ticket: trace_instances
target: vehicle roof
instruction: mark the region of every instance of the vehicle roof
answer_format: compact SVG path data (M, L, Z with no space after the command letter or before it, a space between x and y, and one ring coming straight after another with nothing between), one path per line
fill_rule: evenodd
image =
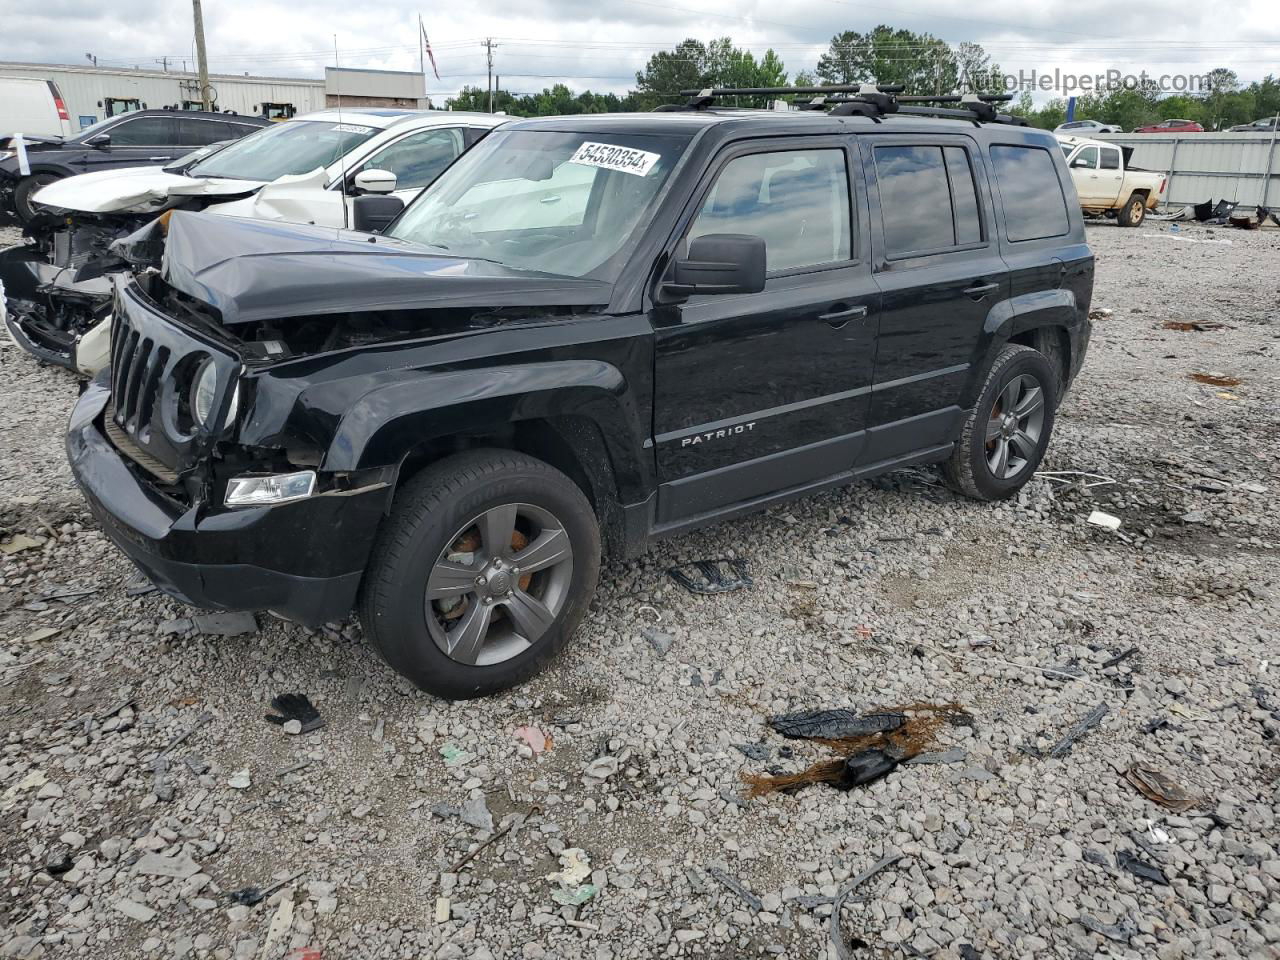
M1056 138L1062 143L1069 145L1074 148L1083 145L1087 145L1102 146L1116 148L1118 144L1106 141L1084 137L1065 135L1057 135Z
M328 109L303 114L284 122L315 121L352 123L380 129L388 129L405 125L430 126L454 123L464 120L472 125L487 126L497 126L510 120L509 116L475 112L430 110L388 109L344 109Z
M172 116L217 119L239 122L259 123L264 125L271 122L260 116L249 114L240 114L217 111L175 110L155 108L150 108L145 110L131 111L108 118L112 120L143 116Z
M888 114L876 120L861 116L837 116L817 111L745 109L693 109L686 111L667 111L643 113L591 114L512 120L509 130L550 130L557 131L690 136L704 129L720 127L741 135L789 133L847 133L853 131L892 133L948 133L973 134L984 130L986 135L1019 132L1046 133L1038 129L991 123L977 124L970 120L900 114Z

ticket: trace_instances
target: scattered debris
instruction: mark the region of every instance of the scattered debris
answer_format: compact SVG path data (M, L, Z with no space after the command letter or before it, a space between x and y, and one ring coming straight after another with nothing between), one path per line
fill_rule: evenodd
M1074 743L1099 724L1109 711L1109 706L1105 702L1097 705L1083 718L1071 727L1063 737L1045 755L1050 758L1059 758L1069 753L1071 748Z
M1101 666L1103 670L1116 666L1131 657L1138 652L1138 648L1133 646L1104 662Z
M829 934L830 943L838 960L852 960L849 946L846 942L840 928L840 914L844 903L855 890L881 872L901 859L901 854L892 853L886 855L862 873L852 879L843 889L838 892L833 901Z
M463 823L476 829L491 833L494 828L493 817L488 808L485 795L481 792L478 796L470 798L461 805L459 817Z
M1110 859L1104 851L1092 848L1087 848L1082 851L1082 856L1085 861L1104 867L1110 867L1111 863Z
M324 726L325 722L318 711L305 694L297 693L286 693L275 696L271 702L271 707L280 714L266 714L265 718L268 722L285 727L287 733L306 733ZM288 728L290 723L298 723L296 731Z
M246 768L237 771L228 779L227 784L234 789L243 790L248 789L251 785L250 771Z
M276 891L300 878L305 871L299 870L287 878L278 881L264 888L253 886L247 886L230 892L226 895L230 901L237 904L247 906L253 906L261 902Z
M684 566L673 566L666 571L672 579L691 593L700 594L716 594L754 586L747 563L741 558L723 558L712 560L700 560Z
M1119 850L1116 855L1117 865L1138 877L1151 883L1168 886L1168 881L1163 872L1154 866L1139 859L1132 851L1124 850Z
M740 743L733 746L749 759L758 762L764 762L768 760L771 755L772 749L768 745L759 743Z
M545 876L546 880L558 886L551 894L553 900L563 905L577 906L585 903L595 895L597 888L592 884L583 882L591 875L591 867L586 852L580 848L574 847L563 850L559 857L562 869Z
M1181 332L1208 332L1225 328L1227 324L1217 321L1183 321L1167 320L1161 325L1164 329Z
M516 737L526 743L535 756L540 754L552 748L554 739L535 726L520 726L514 732Z
M1084 489L1088 489L1100 486L1114 485L1119 482L1114 478L1084 471L1067 470L1065 471L1037 471L1035 477L1042 478L1067 487L1075 486Z
M1109 939L1119 942L1126 942L1138 933L1137 927L1131 922L1126 920L1115 924L1105 924L1086 914L1081 914L1078 921L1087 929Z
M444 897L439 897L436 899L435 912L435 922L439 924L447 922L450 918L451 910L451 903L449 899Z
M1088 316L1090 320L1103 320L1110 319L1113 314L1113 310L1109 308L1095 308L1090 310Z
M440 754L444 760L446 766L454 767L467 762L472 759L472 755L453 744L447 744L440 748Z
M641 632L645 639L652 645L659 655L665 657L672 647L675 641L675 636L667 632L658 630L652 627L647 627Z
M504 826L486 840L480 843L476 848L465 855L450 867L450 873L458 873L461 868L474 859L484 850L499 840L516 827L524 824L532 817L540 812L540 807L533 805L525 815L518 819L512 819Z
M743 779L750 787L749 795L753 797L780 790L790 790L816 783L826 783L842 791L883 777L905 760L923 753L934 744L934 734L945 723L957 723L962 715L971 724L973 719L956 704L915 703L907 706L882 709L860 716L846 710L808 712L771 718L770 726L787 736L813 739L835 750L838 757L813 764L799 773L776 775L746 774ZM830 736L837 731L851 731L839 736Z
M1205 385L1220 387L1232 387L1240 385L1243 382L1237 378L1215 374L1193 373L1188 375L1189 379Z
M204 726L211 722L214 718L213 714L206 711L200 715L192 725L185 731L174 737L164 749L160 751L161 755L167 754L171 752Z
M41 627L34 630L22 638L25 643L35 643L42 642L60 634L63 628L45 627Z
M257 632L258 624L253 614L248 612L224 612L222 613L201 614L191 618L195 628L201 635L210 636L232 637Z
M1148 799L1175 812L1182 812L1196 805L1199 799L1166 774L1155 768L1141 764L1135 763L1122 774L1123 778Z
M776 732L789 739L824 739L837 740L886 732L898 729L907 721L904 713L877 713L861 715L845 709L806 711L776 716L769 719L769 724Z
M1115 531L1119 529L1121 525L1121 519L1103 511L1093 510L1087 518L1087 522L1093 525L1099 526L1111 531Z
M761 899L754 894L740 882L718 867L712 866L707 869L711 876L741 899L750 907L753 912L758 913L764 909Z
M960 747L954 747L945 751L921 753L904 761L909 764L950 764L963 762L967 757L967 751Z
M0 553L11 555L27 550L42 547L46 540L34 538L24 534L16 534L7 542L0 543Z

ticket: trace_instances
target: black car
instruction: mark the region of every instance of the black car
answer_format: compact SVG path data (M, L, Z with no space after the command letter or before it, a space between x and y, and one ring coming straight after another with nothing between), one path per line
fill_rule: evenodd
M35 214L29 198L41 187L64 177L120 167L164 165L197 148L223 141L238 139L271 122L263 118L226 113L194 111L143 110L112 117L89 126L72 138L24 138L30 173L21 172L20 161L6 134L0 145L0 217L25 223Z
M810 112L721 111L699 96L680 112L531 119L501 127L459 160L379 236L174 212L160 270L145 270L116 297L111 367L79 399L66 440L73 473L107 534L165 591L203 607L273 610L309 625L339 619L358 606L367 637L391 665L424 689L458 699L500 690L532 675L568 641L593 595L603 554L634 556L652 540L910 464L940 463L956 489L980 501L1010 497L1032 477L1050 439L1057 404L1086 356L1094 265L1064 159L1052 134L1014 125L985 104L929 110L873 91Z

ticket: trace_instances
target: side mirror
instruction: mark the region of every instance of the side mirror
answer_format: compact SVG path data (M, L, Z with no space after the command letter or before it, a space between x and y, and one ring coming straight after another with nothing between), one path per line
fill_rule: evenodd
M396 190L397 180L395 173L382 169L365 169L355 174L354 181L354 188L362 194L388 194Z
M382 195L357 196L352 202L353 214L353 230L369 233L378 233L386 229L404 209L405 204L400 198Z
M671 279L663 284L664 292L680 296L688 296L696 294L743 294L760 292L765 288L766 274L766 243L759 236L730 234L709 234L691 240L688 245L688 258L674 261L671 272Z
M1089 165L1088 161L1082 157L1077 157L1071 161L1070 168L1087 168Z
M86 145L101 150L109 149L111 142L111 138L110 134L102 133L89 138L85 142Z

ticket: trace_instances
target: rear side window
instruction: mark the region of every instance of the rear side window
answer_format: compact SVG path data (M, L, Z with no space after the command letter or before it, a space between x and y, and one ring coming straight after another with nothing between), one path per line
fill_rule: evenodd
M1009 241L1015 242L1061 236L1070 231L1066 201L1050 152L1040 147L1026 146L996 145L990 148L1005 215L1006 234Z
M178 125L180 144L190 146L203 146L224 140L236 138L229 124L224 122L191 118L178 118L176 121Z
M109 131L112 146L138 146L171 145L177 143L174 128L174 120L169 117L149 116L126 120L113 127Z
M1118 150L1112 149L1101 149L1100 169L1120 169L1120 154Z
M876 147L874 153L887 255L891 258L940 252L981 242L983 238L981 218L972 167L966 150L958 146L902 145Z
M748 154L731 160L719 174L688 234L689 239L710 234L747 234L765 239L768 271L774 272L851 260L851 224L849 191L844 152L838 149L821 149Z

